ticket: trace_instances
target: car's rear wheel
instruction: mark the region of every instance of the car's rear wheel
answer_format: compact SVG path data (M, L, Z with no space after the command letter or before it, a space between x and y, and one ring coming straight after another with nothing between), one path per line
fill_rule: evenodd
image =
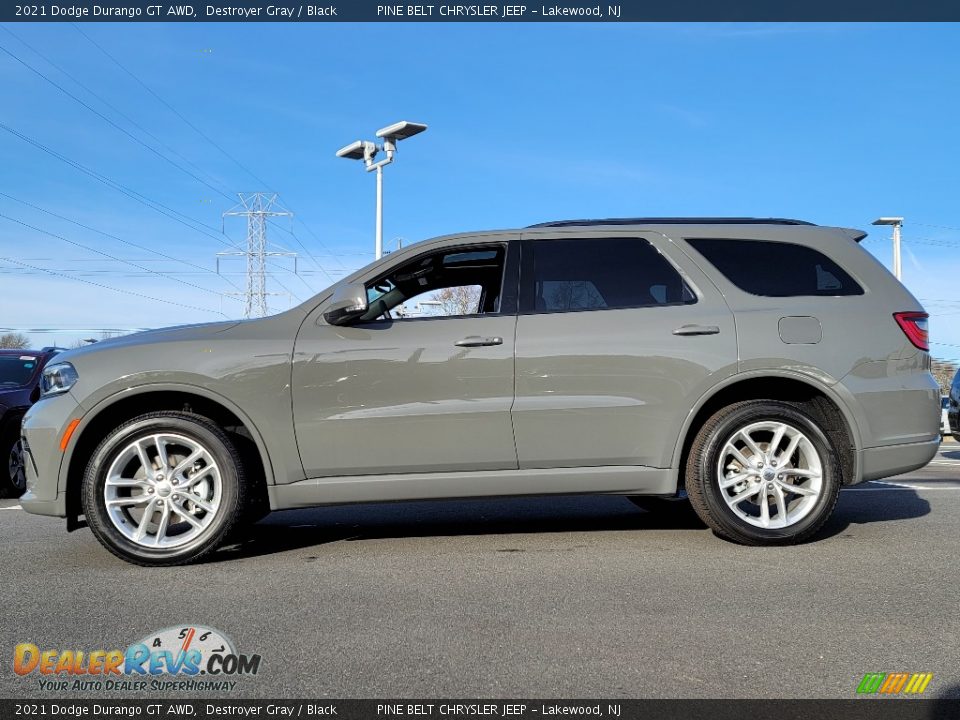
M83 507L88 524L102 544L122 559L141 565L176 565L195 561L215 550L223 541L240 515L244 498L243 466L238 451L220 428L204 417L190 413L165 411L146 414L129 421L110 433L93 454L87 467L82 493Z
M833 511L838 497L840 482L834 450L818 420L797 405L776 401L746 401L723 408L706 421L691 446L686 469L686 487L692 506L702 520L719 535L736 542L753 545L798 543L806 540L820 529Z
M0 436L0 498L18 498L26 491L25 458L22 443L19 437L19 422L16 422L16 429L9 430Z

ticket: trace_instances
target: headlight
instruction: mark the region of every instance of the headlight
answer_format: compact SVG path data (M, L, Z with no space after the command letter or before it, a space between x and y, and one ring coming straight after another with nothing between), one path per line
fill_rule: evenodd
M58 394L65 392L71 389L79 378L77 371L69 362L51 364L43 369L41 381L41 390L42 396L46 396Z

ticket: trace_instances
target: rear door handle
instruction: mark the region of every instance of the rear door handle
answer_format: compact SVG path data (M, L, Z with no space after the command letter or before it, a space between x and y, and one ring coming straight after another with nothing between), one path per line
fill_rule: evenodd
M720 334L720 328L717 326L708 326L691 324L681 326L673 331L673 335L684 336L711 335Z
M455 342L454 345L458 347L476 347L501 345L503 341L502 337L491 337L469 336Z

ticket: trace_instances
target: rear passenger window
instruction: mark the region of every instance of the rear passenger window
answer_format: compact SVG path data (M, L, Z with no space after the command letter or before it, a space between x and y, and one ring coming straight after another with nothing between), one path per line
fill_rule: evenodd
M695 297L674 267L648 242L639 238L598 238L594 239L561 239L526 242L522 262L521 312L565 312L678 304L695 302Z
M742 290L755 295L773 297L806 296L838 296L863 295L863 288L836 263L815 249L791 243L733 239L686 239L689 243L732 283Z

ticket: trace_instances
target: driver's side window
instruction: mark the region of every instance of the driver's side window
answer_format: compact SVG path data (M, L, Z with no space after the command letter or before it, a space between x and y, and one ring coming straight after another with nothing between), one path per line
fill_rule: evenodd
M367 285L368 310L361 321L414 319L436 317L453 317L497 313L500 305L506 250L504 245L449 248L419 256L392 269L385 275Z

